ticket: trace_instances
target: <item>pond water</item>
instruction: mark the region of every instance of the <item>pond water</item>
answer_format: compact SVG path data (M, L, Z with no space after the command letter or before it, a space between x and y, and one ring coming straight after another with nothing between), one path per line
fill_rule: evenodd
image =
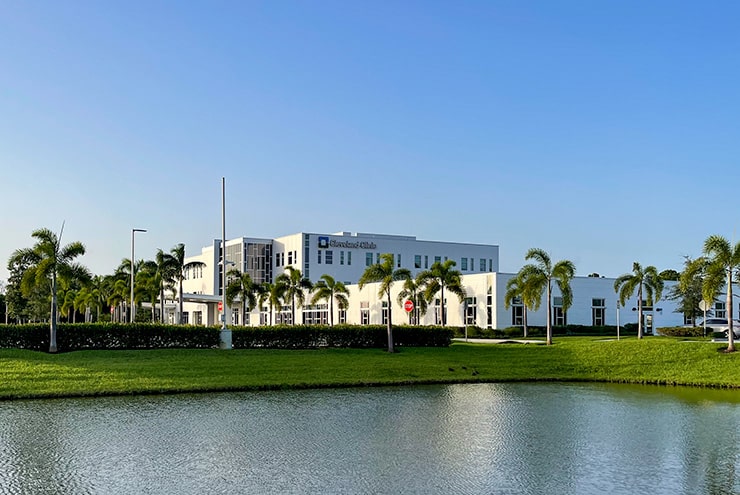
M234 493L441 494L740 494L740 392L590 384L542 384L522 383L296 391L0 402L0 494L230 494Z

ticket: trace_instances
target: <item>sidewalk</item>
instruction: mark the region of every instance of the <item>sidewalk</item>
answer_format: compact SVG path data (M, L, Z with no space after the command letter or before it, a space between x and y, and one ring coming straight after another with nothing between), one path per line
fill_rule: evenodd
M453 338L452 340L456 342L463 342L481 344L501 344L508 343L531 344L544 344L547 342L544 340L534 340L526 339L528 340L518 339L494 339L472 338L464 339L466 338Z

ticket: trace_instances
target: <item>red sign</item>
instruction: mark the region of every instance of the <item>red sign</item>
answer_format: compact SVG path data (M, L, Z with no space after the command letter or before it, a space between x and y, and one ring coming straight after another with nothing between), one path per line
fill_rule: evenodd
M218 311L223 311L223 303L224 302L220 301L218 303Z
M410 313L411 312L414 310L414 304L412 300L406 300L404 303L404 309L405 311Z

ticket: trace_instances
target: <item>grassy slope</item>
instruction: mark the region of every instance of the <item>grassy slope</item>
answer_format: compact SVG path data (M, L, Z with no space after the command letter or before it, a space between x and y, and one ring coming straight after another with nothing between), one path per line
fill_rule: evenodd
M298 387L344 386L350 385L538 380L578 380L692 385L740 388L740 353L726 354L718 352L724 345L704 342L687 342L666 338L630 339L606 342L591 338L560 338L553 346L509 344L501 345L455 344L449 348L405 348L393 355L379 350L332 349L307 351L258 350L161 350L139 351L86 351L55 355L15 350L0 350L0 398L73 396Z

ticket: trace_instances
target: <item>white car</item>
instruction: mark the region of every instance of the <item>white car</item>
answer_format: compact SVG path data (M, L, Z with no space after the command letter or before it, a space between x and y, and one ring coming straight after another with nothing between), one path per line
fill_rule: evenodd
M729 327L728 320L725 318L706 318L706 325L707 331L719 332L722 333L727 334ZM733 333L736 338L740 338L740 320L734 319L732 321L733 329ZM700 322L695 326L703 327L705 323Z

